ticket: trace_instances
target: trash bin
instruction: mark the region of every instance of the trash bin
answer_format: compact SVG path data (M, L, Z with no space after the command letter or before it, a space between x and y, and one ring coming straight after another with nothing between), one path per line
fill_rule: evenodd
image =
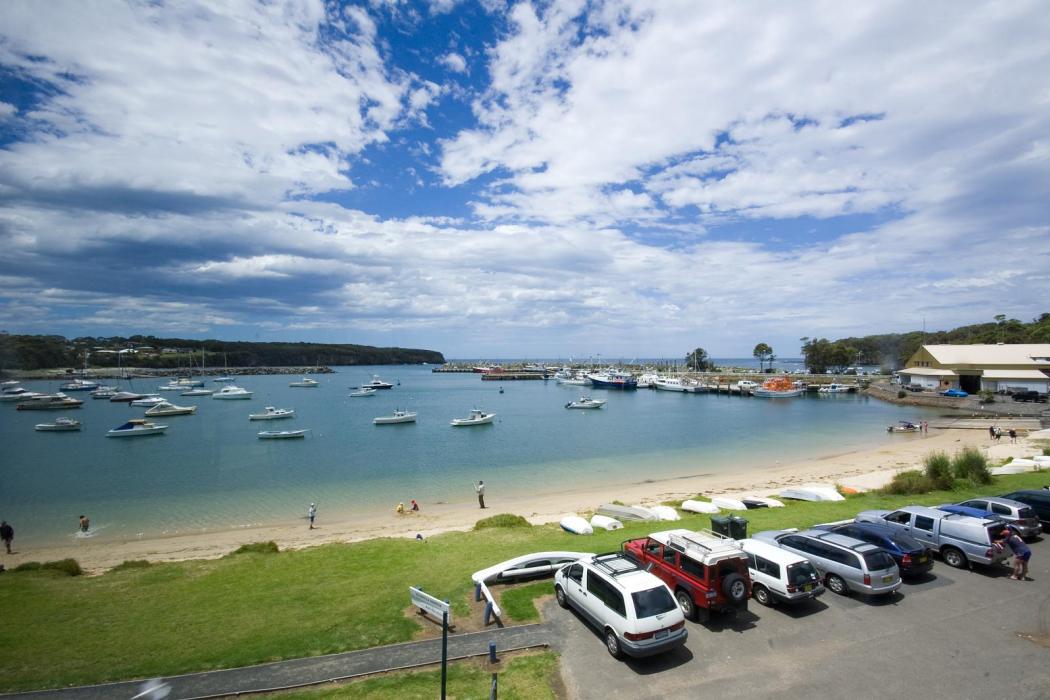
M730 536L730 530L732 518L734 516L724 515L711 515L711 529L714 533L728 537Z
M746 518L738 516L729 516L729 527L728 525L729 536L736 540L747 539L747 534L748 521Z

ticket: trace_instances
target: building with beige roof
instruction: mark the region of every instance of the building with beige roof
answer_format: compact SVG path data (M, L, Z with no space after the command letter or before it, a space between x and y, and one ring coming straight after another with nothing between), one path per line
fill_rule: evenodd
M907 362L905 368L898 373L904 385L915 385L941 391L955 387L971 393L986 390L1001 393L1033 390L1046 393L1050 384L1050 344L999 344L995 345L923 345Z

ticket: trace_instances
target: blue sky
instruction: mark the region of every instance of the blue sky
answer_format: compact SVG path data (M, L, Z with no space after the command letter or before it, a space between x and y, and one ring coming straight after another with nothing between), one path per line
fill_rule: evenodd
M837 3L573 2L374 1L361 3L4 2L0 9L0 326L10 332L107 335L140 333L235 339L327 341L434 348L451 357L680 356L699 344L715 356L746 356L757 342L768 342L782 356L798 355L798 338L944 328L1006 315L1027 320L1045 311L1050 294L1050 112L1045 76L1050 74L1050 16L1039 3Z

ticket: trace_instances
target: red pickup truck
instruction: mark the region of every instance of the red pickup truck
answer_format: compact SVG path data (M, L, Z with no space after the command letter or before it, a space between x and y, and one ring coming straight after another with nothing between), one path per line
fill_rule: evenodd
M699 610L734 613L739 610L746 610L751 587L747 555L733 540L709 531L692 531L681 529L653 533L649 537L623 542L622 550L667 584L674 594L686 618L696 621Z

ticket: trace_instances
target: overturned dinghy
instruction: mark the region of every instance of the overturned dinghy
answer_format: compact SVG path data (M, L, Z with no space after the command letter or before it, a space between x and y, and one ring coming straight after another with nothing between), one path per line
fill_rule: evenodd
M649 507L637 506L634 507L645 508L655 513L660 521L676 521L681 519L681 517L673 507L664 505L658 505Z
M621 521L627 520L640 521L655 521L659 520L659 516L651 510L647 508L636 506L629 506L614 504L602 504L597 510L598 514L603 515L617 519Z
M713 504L721 509L730 510L747 510L747 506L743 501L729 497L723 496L715 496L710 500Z
M741 499L741 500L748 509L784 507L784 504L780 501L776 499L764 497L749 497Z
M609 531L623 528L623 524L617 519L603 515L595 514L590 518L590 524L593 529L603 529Z
M818 502L819 501L841 501L846 499L832 486L819 484L812 484L803 486L785 488L780 490L779 495L783 498Z
M523 555L504 561L476 572L471 577L474 583L496 582L511 581L522 578L530 578L554 574L563 565L593 556L593 553L566 551L542 551Z
M683 502L681 508L686 511L695 513L714 514L719 513L720 511L719 507L713 503L704 501L694 500L690 499Z
M590 523L584 517L573 514L564 516L560 521L560 527L564 530L572 534L581 535L589 535L593 534L593 529Z

